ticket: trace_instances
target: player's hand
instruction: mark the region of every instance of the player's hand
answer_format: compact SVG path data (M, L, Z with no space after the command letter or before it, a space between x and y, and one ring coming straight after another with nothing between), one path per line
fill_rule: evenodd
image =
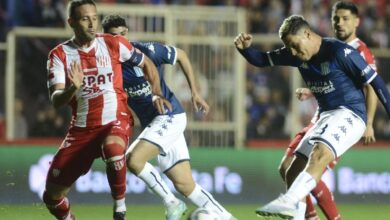
M198 112L200 111L202 114L207 115L209 111L209 106L206 102L199 94L195 93L196 94L192 94L192 102L195 110Z
M253 36L249 34L245 33L241 33L235 38L234 43L237 48L241 50L250 47L250 46L252 42Z
M367 125L365 132L363 135L363 140L365 145L372 144L370 143L375 143L376 141L374 133L374 130L372 125Z
M303 101L308 99L312 97L313 97L313 95L311 91L309 90L311 89L305 88L297 88L295 92L296 96L298 100Z
M68 74L68 77L69 79L76 88L77 89L79 89L81 86L83 82L84 74L81 66L78 62L74 61L73 61L70 66L71 68Z
M153 95L152 97L152 101L154 106L161 115L171 112L172 112L172 106L170 102L168 100L161 96L157 95Z

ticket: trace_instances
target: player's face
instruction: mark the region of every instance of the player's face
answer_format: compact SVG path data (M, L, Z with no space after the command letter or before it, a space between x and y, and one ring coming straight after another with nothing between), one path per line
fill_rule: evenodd
M113 35L120 35L126 38L127 40L128 38L128 28L123 26L118 26L120 27L113 27L108 30L108 34L109 33Z
M283 40L284 43L286 47L290 51L292 55L298 58L303 61L307 61L310 60L313 55L312 50L312 43L310 39L309 33L305 30L301 30L296 34L292 35L292 34L287 35Z
M359 24L359 18L353 14L352 14L350 10L343 9L339 9L332 14L332 24L335 35L338 39L343 41L348 42L356 38L356 30Z
M98 18L96 8L94 5L89 4L85 4L75 9L75 17L74 18L70 18L68 22L73 29L75 33L76 38L81 41L83 42L87 42L92 41L95 37L96 32L98 24Z

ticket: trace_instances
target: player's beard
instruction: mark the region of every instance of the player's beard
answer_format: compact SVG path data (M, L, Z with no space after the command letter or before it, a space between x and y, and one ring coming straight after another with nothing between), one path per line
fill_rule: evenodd
M86 43L88 43L94 40L96 36L94 33L90 33L86 30L79 30L81 29L77 30L75 28L75 33L78 44L80 44L80 46Z
M84 32L83 33L82 40L85 40L83 41L88 42L94 40L96 35L94 33L90 33L86 31Z
M341 40L342 41L346 41L352 34L352 32L343 34L337 34L337 31L336 34L337 39Z

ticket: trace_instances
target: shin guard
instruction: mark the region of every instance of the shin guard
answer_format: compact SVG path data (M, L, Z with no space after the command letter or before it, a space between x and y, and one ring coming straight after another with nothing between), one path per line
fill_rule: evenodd
M125 158L124 154L125 152L125 148L119 144L114 143L112 144L108 144L103 147L103 151L104 159L106 163L106 169L108 181L111 188L112 197L116 200L122 199L125 197L126 185L126 173Z

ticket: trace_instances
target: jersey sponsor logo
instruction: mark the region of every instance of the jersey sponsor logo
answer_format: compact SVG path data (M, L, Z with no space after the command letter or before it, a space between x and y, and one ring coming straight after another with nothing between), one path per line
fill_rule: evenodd
M143 97L151 95L152 93L150 84L148 82L144 82L146 83L139 84L135 86L125 88L125 90L128 94L128 96L133 98L136 97Z
M321 75L328 75L330 73L329 62L325 62L320 64L321 70Z
M346 49L345 47L344 52L345 57L346 57L353 51L351 49L347 48Z
M335 88L332 82L331 81L323 82L312 81L308 81L307 84L311 91L316 94L327 94L332 92L335 91Z
M97 72L95 70L92 74L88 73L90 74L85 73L82 86L81 95L84 97L92 98L101 95L103 90L101 90L99 86L102 85L113 82L113 73L102 74L98 75L93 74Z

